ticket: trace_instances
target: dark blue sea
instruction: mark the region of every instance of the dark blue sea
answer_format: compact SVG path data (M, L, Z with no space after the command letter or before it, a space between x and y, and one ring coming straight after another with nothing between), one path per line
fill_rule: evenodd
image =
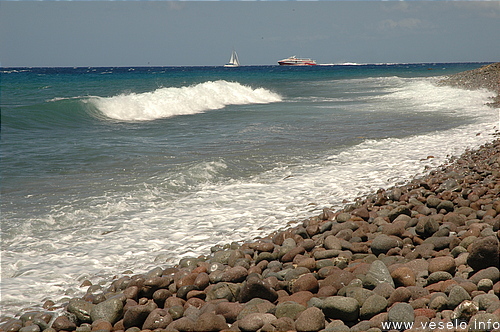
M39 307L46 299L57 301L83 294L86 289L79 287L84 279L103 285L127 270L139 273L161 266L173 265L183 257L208 254L213 245L250 240L317 214L325 207L339 208L356 197L420 176L464 151L492 140L492 135L498 128L498 111L485 106L492 93L484 90L468 91L434 84L442 76L480 67L482 63L441 63L435 64L336 65L307 67L245 66L235 68L213 67L65 68L1 68L1 314L12 317L27 308Z

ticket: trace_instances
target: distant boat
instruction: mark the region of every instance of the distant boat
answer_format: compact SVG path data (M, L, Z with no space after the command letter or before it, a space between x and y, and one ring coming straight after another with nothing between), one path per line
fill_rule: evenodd
M281 60L278 61L278 64L281 65L300 66L317 65L315 60L313 60L309 58L298 58L295 56L291 56L291 57Z
M238 67L240 66L240 62L239 61L238 56L235 50L233 50L230 58L229 63L225 64L224 67Z

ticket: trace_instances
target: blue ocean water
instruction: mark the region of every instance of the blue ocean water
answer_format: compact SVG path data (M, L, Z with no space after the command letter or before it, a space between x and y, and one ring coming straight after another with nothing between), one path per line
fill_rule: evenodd
M85 278L96 284L104 284L128 269L138 274L154 267L175 264L182 257L208 254L213 245L254 239L318 213L325 207L339 207L358 196L405 181L445 162L450 157L491 140L498 127L498 112L484 105L492 93L484 90L470 91L435 85L441 76L480 67L481 63L342 65L308 67L246 66L235 68L205 67L73 68L1 68L1 265L1 312L4 317L13 316L29 308L38 307L47 299L63 302L65 297L81 295L87 289L78 287Z

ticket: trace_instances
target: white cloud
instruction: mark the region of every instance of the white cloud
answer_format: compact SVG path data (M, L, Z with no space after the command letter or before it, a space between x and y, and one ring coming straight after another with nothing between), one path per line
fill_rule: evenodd
M382 30L404 29L413 29L426 26L424 22L419 19L415 18L405 18L400 20L395 21L397 20L388 19L381 21L379 25Z

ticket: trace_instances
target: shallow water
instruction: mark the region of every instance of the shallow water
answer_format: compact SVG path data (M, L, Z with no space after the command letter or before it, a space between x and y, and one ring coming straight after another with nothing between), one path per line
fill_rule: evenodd
M14 316L24 308L41 305L45 299L59 300L67 296L81 295L86 289L78 287L84 279L100 284L129 269L137 273L178 262L181 257L208 254L212 245L248 240L264 235L319 212L325 207L341 208L343 201L403 182L443 163L450 157L491 140L498 125L498 111L484 105L493 94L487 91L467 91L433 84L440 76L478 67L482 64L405 64L397 65L324 66L302 68L270 66L230 68L212 67L138 68L37 68L2 69L2 187L1 214L2 234L1 311L3 316Z

